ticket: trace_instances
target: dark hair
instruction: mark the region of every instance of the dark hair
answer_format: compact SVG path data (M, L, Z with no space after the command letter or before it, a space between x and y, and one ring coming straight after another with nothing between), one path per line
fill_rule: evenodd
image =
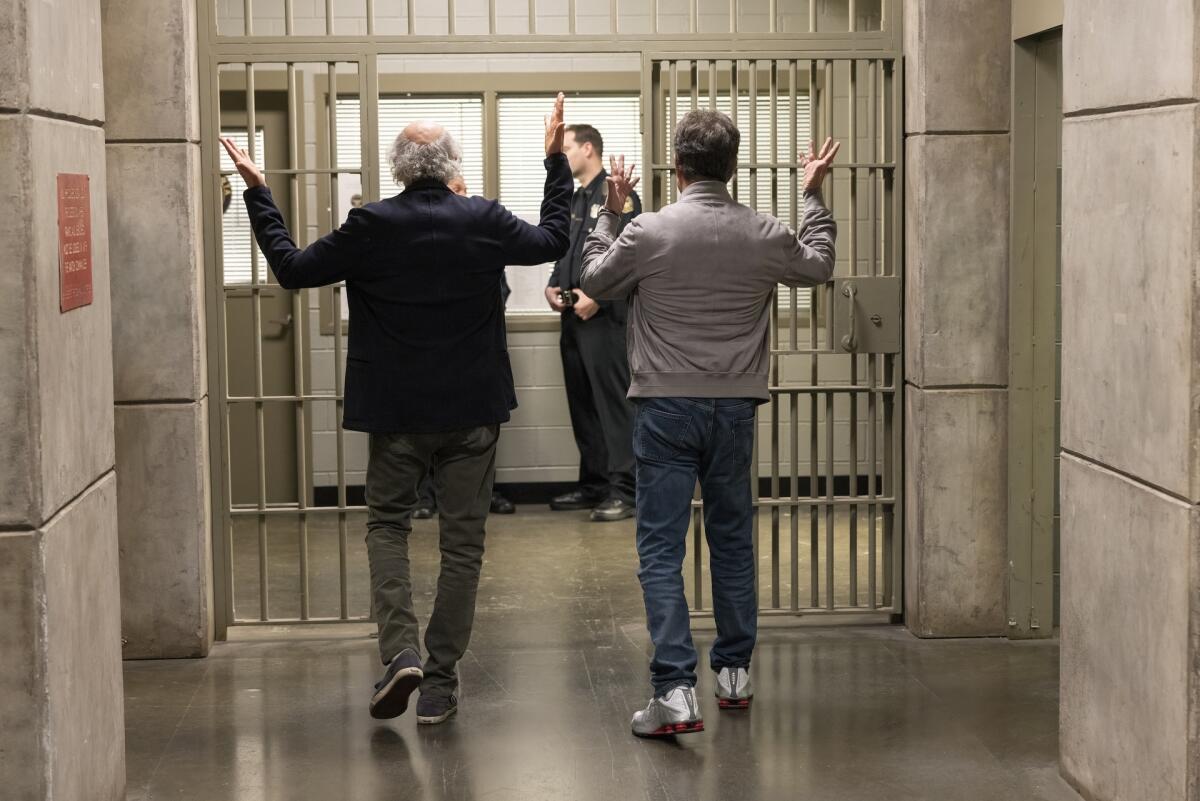
M576 143L580 145L587 143L592 145L598 158L603 156L603 140L599 131L591 125L587 124L575 124L566 126L566 131L572 132Z
M706 110L693 110L684 115L677 123L674 138L674 157L677 170L686 181L713 180L728 182L736 171L740 132L727 115L721 112Z

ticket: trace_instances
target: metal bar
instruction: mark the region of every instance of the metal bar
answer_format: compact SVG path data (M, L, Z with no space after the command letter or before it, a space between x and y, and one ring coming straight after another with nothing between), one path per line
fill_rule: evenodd
M367 36L374 36L375 32L375 19L374 0L365 0L366 26Z
M717 64L715 59L708 62L709 90L709 110L717 110Z
M750 138L749 148L754 160L758 159L758 127L757 123L758 89L758 60L752 60L748 62L749 74L748 97L749 111L748 109ZM749 170L750 198L749 205L756 210L760 210L758 199L758 168L752 164Z
M298 530L300 617L305 620L310 616L309 597L308 520L306 511L308 495L307 408L302 396L305 384L305 359L304 316L307 312L303 303L304 293L291 292L292 318L295 322L293 341L293 364L295 403L296 488L298 503ZM300 147L299 116L296 100L297 87L295 65L289 61L287 68L288 164L295 167ZM300 228L299 199L300 188L298 176L292 175L290 179L290 227L294 232Z
M253 364L256 395L264 395L263 374L261 293L260 269L257 247L251 242L251 299L253 342ZM267 497L267 484L265 454L265 407L259 401L255 406L255 422L257 501L260 509L265 508ZM269 543L265 517L259 516L257 527L258 540L260 617L264 620L268 619L269 610L268 555ZM252 161L258 160L256 137L257 132L255 70L254 65L246 64L247 153Z
M818 17L817 13L816 0L808 0L809 20L809 33L817 33L818 29Z
M378 57L373 54L366 54L359 63L360 95L360 163L363 167L359 174L364 200L370 202L379 200L381 196L381 151L379 141L379 94Z
M328 90L327 100L329 132L329 164L334 171L330 176L330 230L336 230L340 225L337 172L338 164L338 145L336 119L337 62L327 62ZM335 392L340 397L344 397L344 340L341 315L341 294L344 289L340 284L333 287ZM345 511L338 514L339 578L340 617L348 619L348 536ZM346 505L345 446L344 430L341 425L345 402L338 399L335 403L337 421L336 438L338 508L343 510Z
M778 508L771 509L772 588L772 607L777 608L781 607L780 546L780 516ZM780 494L780 456L779 423L781 407L779 394L771 398L772 412L772 464L771 487L772 498L778 499ZM773 59L769 64L769 119L771 127L769 141L772 161L778 157L777 99L778 89L778 63ZM770 324L775 348L779 348L779 315L778 288L772 295ZM778 186L776 170L771 169L771 214L778 217ZM779 385L782 381L781 355L771 355L771 366L775 376L772 383ZM796 320L792 319L788 324L794 328ZM794 429L795 421L793 417L789 422ZM757 94L755 94L755 105L757 105Z
M730 87L730 114L733 125L738 128L739 120L740 93L739 86L740 62L736 57L731 60ZM740 182L738 173L735 169L732 179L732 196L735 201L740 201Z
M217 143L220 126L220 77L216 60L208 52L209 39L216 33L216 16L210 5L205 24L200 30L201 52L199 81L200 93L201 156L204 173L202 189L206 214L202 215L205 238L206 308L208 339L206 344L209 361L208 390L210 397L217 399L214 414L210 416L209 448L214 457L210 463L209 477L212 488L210 510L214 523L212 560L214 605L214 637L223 640L234 617L232 523L227 509L231 493L228 409L221 400L227 395L228 387L226 343L226 311L224 299L219 290L224 272L222 217L222 193L219 188L220 154Z
M868 424L868 498L873 501L877 493L876 483L878 468L877 439L879 435L877 399L874 393L878 379L879 361L876 354L869 354L867 358L868 386L867 404ZM869 98L868 135L874 159L882 161L881 142L879 123L879 101L881 97L877 83L882 66L881 62L871 61L868 94ZM877 506L870 502L868 508L868 606L875 610L879 604L877 588ZM880 173L872 168L870 175L870 189L869 196L871 241L872 245L869 275L879 276L879 246L877 185Z
M856 22L856 0L848 0L848 18L849 32L852 33L856 32L857 23Z
M848 564L849 568L849 605L858 606L858 508L852 505L849 510ZM850 455L849 494L852 499L858 495L858 412L859 394L849 395ZM849 63L849 85L848 97L849 153L852 161L856 160L858 150L857 105L857 61L852 59ZM849 191L850 275L857 276L858 214L857 172L852 168L850 172L850 182ZM850 384L858 386L859 359L857 353L850 353ZM851 1L851 30L853 30L853 0Z
M332 35L335 33L334 24L334 13L333 6L334 0L325 0L326 18L326 29L327 35Z
M667 62L669 73L669 107L671 111L672 119L671 130L674 131L679 119L679 109L678 100L679 96L678 73L678 61L672 60ZM677 181L668 181L668 196L671 203L678 201L678 188Z
M537 17L536 0L528 0L528 30L530 35L536 34L537 30Z
M447 6L447 25L448 35L452 36L456 35L456 9L455 0L446 0ZM574 34L573 21L573 13L572 15L572 24L571 33Z
M415 0L407 0L406 6L407 16L407 32L410 37L416 35L415 24Z
M642 77L641 99L643 159L649 163L655 162L659 143L665 140L665 136L655 136L660 131L665 131L665 121L666 109L661 109L662 123L659 122L659 103L655 78L655 63L649 54L644 54L642 58L641 79ZM644 209L656 210L657 175L650 169L643 169L646 178L643 188Z
M771 398L771 432L770 443L771 465L770 489L772 501L780 500L780 397L776 395ZM772 607L776 608L780 606L780 511L778 506L771 505L771 589ZM770 334L773 341L778 345L779 335L778 304L772 301L770 316ZM780 356L772 354L770 361L771 381L777 385L781 380ZM757 494L757 483L754 492Z
M691 110L698 110L699 94L699 61L694 59L690 61L689 77L691 84Z
M497 33L497 0L488 0L489 34L493 36ZM616 0L610 0L610 13L615 14Z
M294 0L284 0L284 9L285 35L290 36L294 34ZM289 63L289 67L294 66Z
M689 0L689 32L693 34L698 33L698 0Z
M777 33L778 0L769 0L768 7L769 19L768 32L772 34Z
M819 358L817 354L818 342L816 301L820 290L813 287L810 298L809 333L811 355L810 360L810 413L809 417L810 435L810 495L815 499L819 493L818 468L818 400L816 391L819 386ZM811 606L819 606L820 598L819 550L819 537L820 521L817 507L813 506L810 513L810 572ZM817 108L816 81L817 62L810 60L808 73L809 91L809 137L815 137ZM810 25L815 31L815 2L810 0Z
M253 18L252 0L244 0L243 7L244 18L243 27L245 36L249 37L253 35L253 26L252 22Z
M736 34L738 30L738 0L729 0L729 10L730 14L729 31Z

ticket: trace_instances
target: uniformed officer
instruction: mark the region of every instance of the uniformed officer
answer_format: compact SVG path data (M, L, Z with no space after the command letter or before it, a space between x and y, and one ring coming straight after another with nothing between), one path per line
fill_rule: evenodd
M591 510L592 521L614 521L633 517L635 497L634 460L632 445L633 407L626 397L631 380L626 353L626 300L596 301L579 290L583 244L594 228L607 197L607 173L602 166L603 144L600 132L589 124L567 126L563 151L579 184L571 203L570 250L556 264L545 293L551 308L562 314L560 345L570 417L580 456L579 488L551 500L552 510ZM639 196L631 194L623 209L622 226L642 211Z

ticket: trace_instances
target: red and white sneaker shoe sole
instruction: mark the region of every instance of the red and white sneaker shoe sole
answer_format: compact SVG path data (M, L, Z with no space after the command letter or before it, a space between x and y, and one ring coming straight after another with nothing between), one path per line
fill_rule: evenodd
M689 723L668 724L651 733L645 734L634 732L636 736L645 738L668 737L683 734L696 733L704 731L704 724L702 720Z
M718 704L720 709L748 709L751 703L751 699L724 699L718 698Z

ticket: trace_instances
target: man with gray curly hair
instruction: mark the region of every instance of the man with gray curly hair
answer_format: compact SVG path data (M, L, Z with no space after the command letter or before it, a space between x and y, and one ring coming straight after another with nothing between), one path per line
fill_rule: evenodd
M231 140L221 140L248 186L244 197L258 243L281 287L295 289L345 282L351 318L344 390L344 428L370 433L366 487L368 556L380 654L387 671L374 688L369 711L374 718L394 718L407 710L410 695L419 688L417 723L443 723L457 710L457 663L469 645L484 549L484 530L494 481L499 424L508 421L516 400L507 348L500 277L507 265L539 265L559 259L569 247L569 205L574 183L563 148L563 94L558 94L553 113L546 116L546 179L540 222L535 226L516 217L494 200L457 195L447 185L461 162L461 149L443 126L426 120L406 126L392 150L392 173L406 188L398 195L351 209L343 226L302 250L295 246L261 172ZM424 661L412 596L408 544L420 481L432 469L440 506L441 567L436 598L424 639Z
M435 180L447 185L460 172L462 157L461 147L451 134L437 123L428 119L410 123L397 137L389 153L392 175L397 184L409 186L423 179Z

